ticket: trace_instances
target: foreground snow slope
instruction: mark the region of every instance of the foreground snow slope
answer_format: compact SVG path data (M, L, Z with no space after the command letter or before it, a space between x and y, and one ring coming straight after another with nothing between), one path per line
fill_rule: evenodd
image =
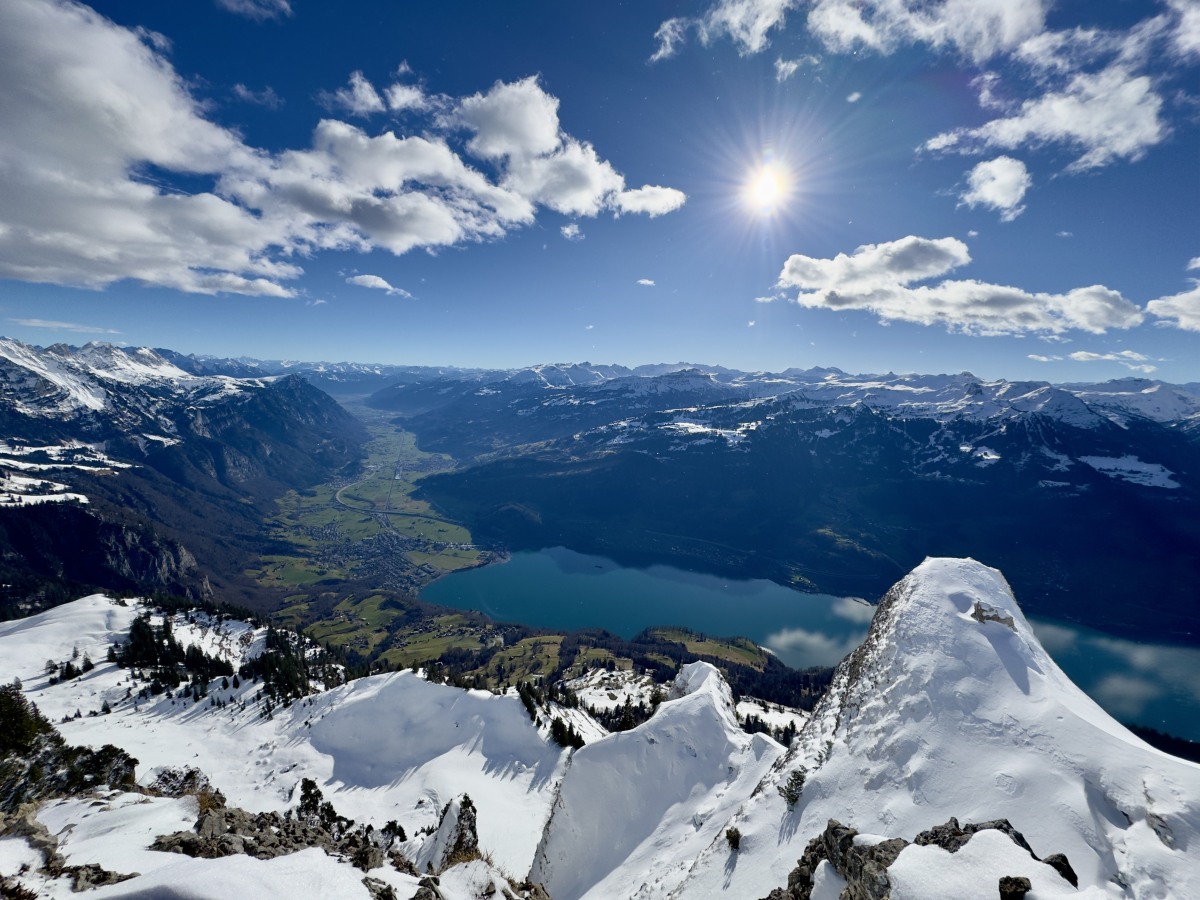
M1112 719L1067 679L1039 644L1000 573L971 560L929 559L893 588L878 609L866 642L838 668L832 687L790 751L731 822L742 831L741 850L734 855L722 841L713 844L700 856L676 898L761 897L783 884L809 840L833 818L862 832L907 839L954 816L966 823L1007 817L1040 856L1065 852L1081 881L1076 897L1200 897L1200 767L1153 750ZM955 872L969 868L983 895L992 895L1006 864L999 853L993 863L940 851L946 875L928 879L910 896L959 898ZM776 789L800 765L808 769L807 784L791 812ZM908 847L897 860L899 880L927 868L912 861L932 848ZM1058 895L1045 886L1039 896Z
M20 678L27 696L55 723L70 744L116 744L138 760L138 780L148 784L159 767L198 767L227 796L229 804L253 811L282 811L296 804L300 779L312 777L341 815L379 827L395 818L413 836L422 827L435 826L444 804L465 791L477 805L480 845L508 872L526 872L550 812L554 788L568 757L539 734L517 698L432 684L408 672L365 678L302 700L264 720L251 701L243 712L235 702L222 709L180 698L126 699L129 673L104 660L110 643L125 639L137 609L96 594L23 620L0 624L0 682ZM214 634L176 625L176 638L235 658L258 641L221 641ZM94 661L96 668L77 679L51 685L45 671L46 660L69 660L74 648ZM221 690L214 681L211 697L251 700L260 687L248 682L239 689ZM112 714L92 716L108 700ZM82 718L59 721L81 709Z
M612 734L575 752L529 876L531 881L543 883L554 900L573 900L577 898L664 897L677 885L698 853L723 833L724 823L784 750L768 736L744 734L737 723L730 690L714 666L698 661L682 668L669 698L649 721L627 732Z

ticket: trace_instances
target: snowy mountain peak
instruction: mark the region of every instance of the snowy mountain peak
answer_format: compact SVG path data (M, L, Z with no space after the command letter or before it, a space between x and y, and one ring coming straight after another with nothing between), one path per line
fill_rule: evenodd
M783 762L770 773L733 822L742 835L738 864L730 877L728 848L713 845L699 861L675 897L762 896L784 883L806 845L834 818L868 836L908 839L953 817L974 822L1008 819L1040 857L1063 852L1079 878L1079 893L1032 860L1027 871L1010 871L1012 855L961 856L944 853L932 860L924 848L905 848L889 871L892 897L949 898L963 896L963 879L994 886L1001 876L1033 877L1038 897L1200 896L1200 866L1180 850L1200 840L1200 767L1162 754L1128 732L1071 683L1041 647L1000 572L968 559L928 559L892 589L877 610L866 641L839 666L830 689ZM800 770L806 777L793 805L778 791ZM828 897L838 895L840 881L831 875Z

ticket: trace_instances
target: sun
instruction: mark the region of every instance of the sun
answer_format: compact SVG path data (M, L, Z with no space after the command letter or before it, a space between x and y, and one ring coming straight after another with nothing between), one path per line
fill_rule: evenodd
M751 211L764 215L770 215L779 209L790 196L790 179L786 170L777 163L767 162L751 172L743 189L743 201Z

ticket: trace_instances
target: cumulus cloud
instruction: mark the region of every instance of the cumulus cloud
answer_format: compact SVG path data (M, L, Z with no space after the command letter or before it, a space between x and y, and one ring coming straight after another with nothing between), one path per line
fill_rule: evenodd
M1036 293L1013 287L968 280L945 280L925 286L914 283L937 278L970 262L967 245L955 238L928 239L911 236L892 242L860 246L851 254L839 254L830 260L797 254L788 259L779 277L780 288L800 288L794 302L809 308L870 311L884 321L903 321L926 325L939 324L952 331L976 334L1058 333L1074 329L1097 333L1136 326L1143 320L1142 310L1116 292L1099 285L1074 289L1064 294Z
M1025 208L1021 203L1032 181L1024 162L1006 156L1002 156L977 164L967 175L967 188L960 196L963 203L971 207L984 206L1000 211L1002 221L1011 221L1021 214Z
M561 142L558 113L559 100L544 91L536 77L529 77L520 81L509 83L497 82L486 94L478 93L461 101L456 114L462 123L475 132L466 148L476 157L490 159L506 157L522 159L550 154L559 148Z
M590 216L598 214L624 186L624 180L607 161L601 159L591 144L569 138L557 151L548 155L520 158L511 161L503 183L520 195L564 214Z
M111 22L85 6L63 0L8 0L0 5L0 138L0 277L99 288L126 279L190 292L293 296L286 283L303 273L297 262L322 249L397 252L493 239L532 221L539 205L576 215L635 212L657 215L684 198L664 187L626 191L624 178L590 146L559 131L557 102L532 78L464 99L422 136L401 138L387 131L375 135L332 117L317 124L309 147L270 153L246 144L239 134L214 123L152 39ZM347 86L331 95L334 107L357 115L382 111L386 102L361 73L353 73ZM416 96L385 93L391 101L411 106ZM188 178L189 192L172 190L173 177ZM485 166L468 163L463 143ZM265 99L246 87L242 100Z
M907 43L920 43L958 53L976 63L981 63L1003 52L1012 50L1044 28L1047 3L1042 0L942 0L938 2L896 2L892 0L816 0L808 16L808 29L832 49L847 51L864 48L887 53Z
M638 279L637 284L643 286L652 287L656 285L656 283L654 280L647 278Z
M672 188L650 185L645 185L640 188L620 191L615 198L616 207L620 212L645 214L653 218L676 210L683 206L687 198L684 192Z
M582 241L585 237L577 223L572 222L561 227L560 232L564 238L570 241Z
M218 6L236 14L258 21L280 18L292 15L290 0L217 0Z
M1168 297L1151 300L1147 305L1147 312L1161 320L1161 324L1172 324L1181 329L1192 331L1200 331L1200 284L1190 290Z
M385 279L380 276L371 274L362 274L345 278L347 283L371 289L384 290L389 295L411 299L413 295L406 290L393 286Z
M292 264L269 254L283 236L252 213L214 192L166 193L136 175L146 165L190 176L258 166L259 156L232 133L206 120L184 83L154 48L81 4L14 0L0 6L0 120L0 145L0 275L24 280L100 287L125 278L196 292L230 291L281 296L292 293L278 283L300 271Z
M1187 265L1186 269L1190 271L1200 269L1200 256L1190 259Z
M416 110L426 110L431 105L429 99L419 86L399 83L395 83L385 88L384 93L388 108L393 111Z
M925 149L933 151L979 152L991 148L1010 150L1027 145L1065 144L1083 153L1068 166L1068 171L1079 172L1101 167L1119 160L1135 161L1143 156L1148 148L1162 141L1169 130L1161 117L1163 101L1153 90L1151 79L1144 75L1135 75L1123 67L1115 66L1100 72L1075 75L1063 90L1051 92L1024 102L1013 115L992 120L979 127L957 129L937 135L926 142Z
M847 103L857 103L862 97L861 92L855 91L850 94L845 98Z
M1038 354L1028 354L1027 358L1034 361L1043 362L1062 361L1063 357L1059 356L1049 356Z
M357 116L363 117L382 112L387 108L382 97L360 70L350 74L348 85L332 93L321 93L320 98L326 107L341 110Z
M122 334L120 330L104 327L87 325L76 323L35 318L10 318L8 321L25 327L67 331L77 333L102 334L109 334L113 335Z

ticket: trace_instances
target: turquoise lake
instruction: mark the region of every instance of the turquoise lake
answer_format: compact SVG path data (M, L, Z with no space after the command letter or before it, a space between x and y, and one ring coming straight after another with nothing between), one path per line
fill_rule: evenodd
M834 665L864 638L875 607L859 599L798 592L766 580L739 580L681 570L664 564L632 569L608 559L559 547L513 554L509 561L449 575L425 587L420 598L444 606L481 611L496 620L558 630L602 628L627 638L652 626L681 626L713 636L744 636L765 647L790 666ZM1194 740L1200 740L1200 649L1133 643L1060 621L1031 619L1039 639L1064 671L1118 720L1144 725Z

